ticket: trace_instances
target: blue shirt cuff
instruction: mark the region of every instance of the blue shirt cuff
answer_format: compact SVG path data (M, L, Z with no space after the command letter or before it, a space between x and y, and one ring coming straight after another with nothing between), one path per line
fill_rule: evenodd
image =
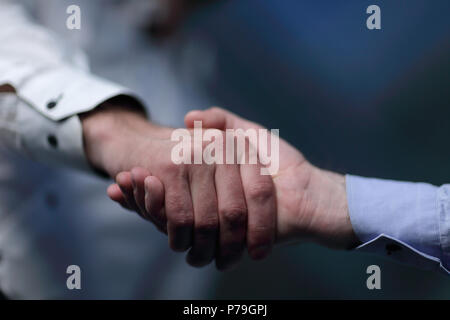
M389 256L399 261L428 269L439 269L447 273L449 268L449 231L450 193L446 186L438 188L429 184L421 183L403 182L346 175L347 196L350 218L354 230L359 240L363 243L357 250L379 253Z

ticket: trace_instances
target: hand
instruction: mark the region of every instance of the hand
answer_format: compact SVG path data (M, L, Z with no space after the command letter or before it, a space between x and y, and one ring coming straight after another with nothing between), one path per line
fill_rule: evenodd
M251 256L256 259L265 257L271 249L275 235L275 215L276 211L275 192L271 177L259 175L260 165L212 165L202 164L190 165L173 163L171 157L172 148L176 143L170 140L172 129L157 126L146 121L142 115L113 105L98 109L82 117L86 153L93 166L116 178L118 185L114 185L107 190L110 197L125 206L138 212L146 219L151 221L162 231L168 233L170 247L178 252L191 248L187 257L188 262L195 266L202 266L209 263L214 258L219 269L224 269L238 261L246 244Z
M358 242L351 225L348 211L344 176L334 173L322 170L310 164L301 153L285 141L280 138L279 151L280 164L278 173L272 176L275 185L277 206L278 210L277 217L277 242L308 241L313 241L331 248L344 249L356 246ZM187 128L192 128L195 120L202 121L204 127L222 129L264 129L259 125L241 118L225 110L218 108L212 108L205 111L192 111L186 115L185 120Z
M276 189L276 198L278 211L277 216L277 231L276 238L278 243L304 241L313 241L332 248L345 249L356 246L358 241L353 231L350 221L347 206L345 183L345 179L342 175L322 170L310 164L299 151L292 147L285 141L281 139L279 151L280 167L278 173L272 176ZM192 111L185 116L186 127L192 128L194 120L201 120L205 127L225 129L264 129L260 125L250 122L220 108L213 108L206 111ZM123 197L120 191L116 195L116 200Z

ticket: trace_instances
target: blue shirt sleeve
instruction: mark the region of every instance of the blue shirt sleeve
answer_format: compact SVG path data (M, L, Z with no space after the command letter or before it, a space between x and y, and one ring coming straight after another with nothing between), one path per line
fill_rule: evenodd
M358 250L386 255L401 262L427 269L440 270L449 275L450 263L450 184L437 187L424 183L403 182L346 175L347 196L350 218L354 230L358 238L363 244L356 249Z

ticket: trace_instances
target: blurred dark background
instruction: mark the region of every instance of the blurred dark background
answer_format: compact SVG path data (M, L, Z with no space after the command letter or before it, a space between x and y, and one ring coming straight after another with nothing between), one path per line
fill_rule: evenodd
M299 148L311 162L318 166L343 173L411 181L424 181L439 185L450 181L450 124L449 92L450 76L450 0L397 0L383 1L349 0L345 1L323 0L308 1L292 0L230 0L203 7L190 16L178 37L199 37L215 50L215 69L213 79L208 78L202 85L210 94L214 103L271 128L279 128L281 136ZM223 275L214 292L215 298L383 298L450 298L450 278L400 265L380 257L346 252L334 252L314 245L304 244L277 249L267 261L255 263L247 261L235 270ZM380 265L382 273L382 290L369 291L366 287L366 267L372 264ZM366 28L366 8L373 3L381 7L382 30L371 31Z

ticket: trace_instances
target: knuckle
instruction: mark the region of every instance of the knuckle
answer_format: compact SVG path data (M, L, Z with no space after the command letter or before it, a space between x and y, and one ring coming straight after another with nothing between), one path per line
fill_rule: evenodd
M218 107L216 106L212 106L207 110L214 112L216 112L222 110Z
M271 198L272 198L274 191L273 184L268 181L266 182L261 182L253 184L252 185L248 187L248 194L250 198L251 199L259 201L266 201Z
M244 207L227 207L220 210L219 214L222 218L225 224L226 224L233 228L233 227L237 227L241 225L245 225L247 218L247 209Z
M147 170L141 167L133 167L130 172L131 172L131 175L132 179L139 178L141 178L147 174Z
M220 108L222 107L215 106L213 106L208 109L206 110L211 112L217 114L218 114L222 113L224 109Z
M186 166L183 164L177 164L172 161L167 161L161 166L162 168L163 174L167 176L172 177L182 176L186 169Z

